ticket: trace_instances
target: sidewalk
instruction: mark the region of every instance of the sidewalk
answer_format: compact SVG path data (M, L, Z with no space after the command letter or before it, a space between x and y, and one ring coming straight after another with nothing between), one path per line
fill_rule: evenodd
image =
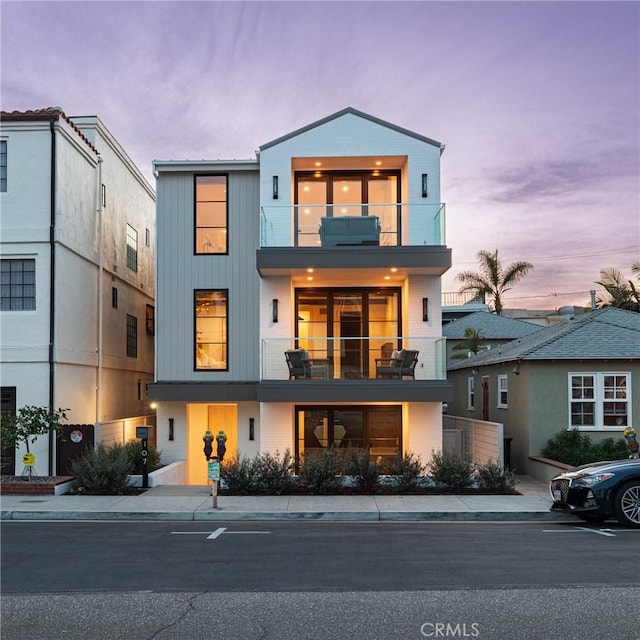
M545 484L526 477L520 477L516 488L523 495L425 495L297 496L219 496L214 510L210 486L188 486L164 485L152 488L138 496L85 496L71 495L49 496L1 496L0 501L0 516L2 520L105 520L166 521L309 520L338 521L457 521L461 520L482 521L559 520L563 517L549 511L551 501Z

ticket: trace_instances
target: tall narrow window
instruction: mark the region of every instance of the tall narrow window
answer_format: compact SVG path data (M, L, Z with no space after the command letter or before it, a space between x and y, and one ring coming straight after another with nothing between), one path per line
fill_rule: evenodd
M472 411L475 407L475 377L471 376L467 378L467 409Z
M137 317L127 314L127 322L126 326L127 336L127 357L137 358Z
M228 290L200 290L195 292L194 300L195 312L195 370L228 370Z
M118 305L118 290L116 287L112 287L112 308L117 309Z
M147 227L145 230L145 244L148 248L150 245L150 231Z
M146 314L145 323L146 331L147 335L155 335L155 311L153 305L146 305Z
M1 296L0 303L0 310L30 311L36 309L35 259L2 259L0 267Z
M0 192L7 192L7 141L0 141Z
M132 227L131 225L127 224L126 253L126 259L127 267L137 272L138 268L138 235L137 230Z
M508 377L505 375L498 375L498 395L497 404L498 408L508 408Z
M227 175L195 176L195 254L226 254L228 250L228 241L227 236L228 220Z

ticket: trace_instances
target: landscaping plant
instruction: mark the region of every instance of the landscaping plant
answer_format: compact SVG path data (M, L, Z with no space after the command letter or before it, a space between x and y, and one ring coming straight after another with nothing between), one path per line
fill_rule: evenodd
M335 490L340 483L340 479L338 475L340 464L340 460L335 449L331 448L320 451L312 450L303 452L300 461L300 468L299 477L301 485L306 488L314 495L325 495L330 493Z
M434 451L432 455L431 459L427 465L427 471L437 487L449 492L466 490L472 487L474 480L473 476L474 466L472 459L469 455L460 455L456 453L444 451L440 452Z
M90 450L83 456L71 464L72 472L78 482L78 491L94 494L105 495L120 495L128 493L132 490L129 479L132 472L131 461L125 445L117 444L107 448L102 443L95 448Z

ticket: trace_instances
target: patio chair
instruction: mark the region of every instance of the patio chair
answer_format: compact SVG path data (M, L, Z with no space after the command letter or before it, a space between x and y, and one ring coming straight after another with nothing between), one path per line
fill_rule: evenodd
M310 359L309 354L305 349L294 349L285 351L285 356L289 370L289 379L312 378L328 378L328 360L322 360L314 362Z
M391 358L376 358L376 378L396 378L400 379L409 376L415 380L415 369L418 359L419 350L403 350L394 353Z

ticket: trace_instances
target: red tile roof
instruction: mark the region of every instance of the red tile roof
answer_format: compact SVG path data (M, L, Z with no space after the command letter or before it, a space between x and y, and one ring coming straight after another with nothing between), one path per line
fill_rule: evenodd
M23 111L14 111L10 112L4 111L0 111L0 121L47 120L63 118L69 125L87 145L94 153L98 154L97 150L89 140L84 135L80 130L64 112L60 107L47 107L47 108Z

